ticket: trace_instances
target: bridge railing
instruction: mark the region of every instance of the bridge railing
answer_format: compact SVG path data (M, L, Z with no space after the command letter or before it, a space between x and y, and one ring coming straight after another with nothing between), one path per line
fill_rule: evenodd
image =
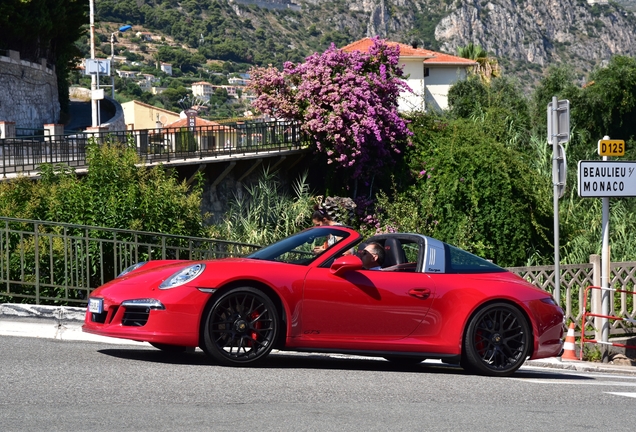
M11 138L0 139L0 172L4 178L9 174L23 173L28 174L35 173L42 163L63 164L74 168L86 167L86 147L92 138L99 143L110 142L120 142L134 147L142 161L148 164L173 162L184 160L229 157L248 153L281 152L304 148L308 144L298 122L269 121L246 121L193 127L189 126L125 131L105 131L85 132L61 135L21 135Z
M9 218L0 218L0 303L63 304L71 305L84 304L90 291L111 280L129 266L137 262L161 259L177 259L192 260L242 256L256 250L259 246L249 244L201 238L89 226Z

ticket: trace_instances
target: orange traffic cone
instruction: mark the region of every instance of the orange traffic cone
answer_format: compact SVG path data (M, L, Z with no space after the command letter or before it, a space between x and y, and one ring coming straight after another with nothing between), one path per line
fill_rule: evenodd
M568 330L565 341L564 346L564 351L561 357L562 360L578 360L580 359L576 356L575 337L574 333L575 325L574 323L571 323Z

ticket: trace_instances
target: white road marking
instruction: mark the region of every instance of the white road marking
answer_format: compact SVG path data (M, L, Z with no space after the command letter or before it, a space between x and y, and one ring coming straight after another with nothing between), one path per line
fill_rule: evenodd
M604 392L607 394L629 397L636 398L636 393L622 392Z
M603 381L586 381L560 380L538 379L534 379L512 378L526 382L541 384L551 384L574 385L601 386L607 386L630 387L636 387L636 382Z

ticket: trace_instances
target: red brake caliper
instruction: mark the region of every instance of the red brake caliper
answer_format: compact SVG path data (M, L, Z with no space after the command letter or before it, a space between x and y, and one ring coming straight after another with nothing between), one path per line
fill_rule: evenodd
M249 316L249 317L252 322L257 319L260 315L257 311L253 311ZM253 331L252 330L251 337L253 340L257 340L258 335L257 332ZM253 325L254 330L255 329L260 329L261 327L261 322L259 321Z

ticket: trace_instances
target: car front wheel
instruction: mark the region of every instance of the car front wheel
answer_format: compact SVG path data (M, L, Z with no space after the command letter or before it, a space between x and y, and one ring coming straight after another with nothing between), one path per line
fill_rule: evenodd
M528 355L532 339L529 325L523 314L515 307L506 303L494 303L483 308L476 313L469 323L464 339L462 365L465 369L482 375L495 376L509 376L519 369Z
M275 306L269 297L259 290L249 287L243 287L228 291L215 300L206 317L203 329L203 348L205 352L223 365L232 366L253 365L264 359L271 351L279 331L279 317Z

